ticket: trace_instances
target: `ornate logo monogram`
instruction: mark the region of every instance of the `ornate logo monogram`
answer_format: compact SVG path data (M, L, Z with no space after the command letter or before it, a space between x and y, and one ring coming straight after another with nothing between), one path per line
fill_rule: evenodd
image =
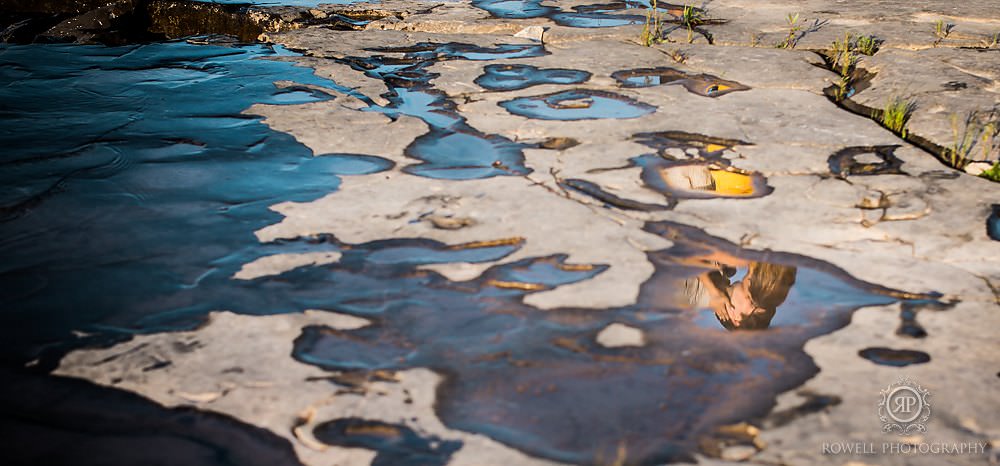
M904 377L880 392L881 400L878 405L878 415L883 424L883 432L896 431L900 436L916 432L926 432L926 423L930 417L931 410L927 399L930 395L929 391L910 379Z

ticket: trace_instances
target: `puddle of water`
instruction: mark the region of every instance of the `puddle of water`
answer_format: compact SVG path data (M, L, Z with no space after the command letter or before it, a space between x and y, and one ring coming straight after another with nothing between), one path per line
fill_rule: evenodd
M324 157L330 164L331 171L338 175L364 175L386 171L392 169L395 165L392 161L375 156L356 154L321 154L320 157Z
M741 170L720 164L695 161L680 162L667 160L658 155L649 154L630 159L636 165L642 167L641 177L646 186L656 191L677 199L738 198L747 198L760 197L770 194L773 190L767 183L766 177L758 173Z
M479 244L475 243L447 246L435 241L415 239L413 240L385 240L362 245L343 246L344 256L340 263L347 265L406 266L463 262L468 263L492 262L503 258L521 248L524 240L517 239L505 242Z
M421 119L431 127L430 132L417 138L405 150L405 155L425 162L404 168L407 173L432 178L455 179L476 179L497 176L523 175L531 172L524 166L523 149L525 145L514 142L502 136L485 134L469 126L446 95L434 89L430 82L439 75L426 71L430 65L441 60L460 59L477 61L541 56L547 53L542 46L533 44L515 45L504 44L489 48L457 43L438 44L421 43L410 46L372 49L376 52L404 54L402 58L378 56L370 57L352 57L345 59L348 64L372 78L382 80L391 88L387 97L391 104L383 107L372 104L367 110L380 112L394 118L400 115L408 115Z
M582 5L573 7L573 10L582 13L606 13L634 9L640 9L647 10L651 8L651 2L648 0L629 0L622 2L613 2L600 4ZM662 15L679 16L683 13L684 6L658 2L657 7L657 11Z
M851 147L840 150L829 157L828 164L832 175L844 178L848 176L863 176L893 174L905 174L901 169L903 162L894 155L894 151L901 146L895 145L887 145L883 146L867 146ZM863 154L874 154L881 162L860 162L856 159Z
M854 280L833 266L800 256L769 252L747 251L684 226L660 222L646 226L648 231L671 239L673 247L648 254L657 271L641 288L637 305L600 311L567 309L541 311L523 304L522 296L569 283L578 283L606 270L599 264L571 264L562 256L532 258L489 268L480 278L467 282L450 282L435 274L392 269L385 272L399 274L393 295L352 298L362 277L331 268L338 277L327 285L326 295L344 301L336 309L373 320L371 326L347 331L318 326L307 327L295 343L295 359L336 371L397 370L424 366L447 376L437 393L436 411L448 427L486 435L533 455L571 463L587 463L614 456L620 443L626 444L628 463L675 462L698 450L698 440L718 426L766 415L778 394L801 383L818 370L801 348L808 339L846 325L856 308L893 303L904 295ZM596 335L613 321L642 330L646 346L606 348L596 342ZM716 321L710 326L704 318L706 311Z
M642 167L640 176L645 186L664 195L666 199L666 205L645 204L622 199L605 192L591 182L586 186L569 186L617 207L630 210L660 210L673 208L679 199L749 198L766 196L773 191L764 176L758 173L738 169L730 165L723 155L726 150L738 145L746 145L750 143L689 133L669 132L638 133L631 138L637 142L658 151L654 154L647 154L629 159L629 164L619 167L591 169L587 173L597 173L635 167Z
M896 329L896 334L902 336L912 338L925 338L927 334L926 330L919 323L916 319L917 314L917 310L911 307L904 306L900 313L900 326Z
M638 15L630 15L624 14L620 15L600 13L596 12L591 13L573 12L562 12L552 14L548 17L558 25L579 28L604 28L643 24L645 23L645 17Z
M493 47L483 47L461 43L420 43L410 46L373 48L369 51L384 53L405 53L407 59L423 61L446 59L461 59L479 61L539 57L547 54L543 46L538 44L500 44Z
M65 350L87 344L106 345L134 334L194 328L213 309L260 315L327 308L372 319L373 325L349 331L307 326L295 343L295 359L335 370L429 368L447 376L437 393L436 412L448 427L486 435L534 455L565 462L588 463L613 456L624 443L630 464L688 459L715 426L762 417L774 404L774 397L810 378L818 370L801 348L809 339L847 325L855 308L896 302L905 295L855 280L826 263L788 254L748 251L679 224L655 223L645 229L672 240L673 247L648 254L657 272L641 287L637 305L601 311L566 309L542 311L523 304L524 295L590 279L607 271L607 265L570 263L565 255L529 258L492 267L474 281L454 282L417 266L432 263L494 261L515 252L523 243L519 238L451 246L428 240L397 239L347 245L328 235L259 244L252 232L281 218L267 207L281 201L308 201L336 190L340 176L386 170L392 163L370 155L338 154L317 157L287 134L274 132L241 111L256 102L275 103L329 99L328 94L275 88L272 82L286 80L332 88L337 86L289 63L256 59L275 53L265 47L220 47L170 43L117 48L43 45L0 47L0 72L9 85L0 89L7 107L0 114L0 140L9 148L0 158L4 186L0 280L0 333L8 346L2 361L15 367L40 357L39 368L51 368ZM458 446L450 440L424 438L403 427L372 421L335 420L316 428L319 441L376 449L385 463L445 463ZM301 267L276 276L245 280L230 279L243 265L266 254L341 250L338 264ZM479 140L510 142L470 130L460 117L439 122L447 127L433 128L448 145L482 151ZM400 89L418 90L432 79L421 67L375 64L376 74ZM605 349L595 336L613 321L642 330L646 346ZM98 412L117 414L121 405L153 423L179 411L207 430L229 432L195 410L146 411L134 404L106 404ZM590 110L608 95L594 91L570 91L572 95L551 100L555 111ZM248 454L271 464L287 464L272 438L251 435L256 446ZM675 134L658 133L647 140L657 146L689 143ZM459 170L470 169L467 159L435 162L428 148L421 158ZM520 158L511 150L495 169L514 171ZM448 104L430 98L422 107L448 114ZM484 56L485 51L448 47L444 53ZM722 154L706 139L691 138L708 154ZM474 142L446 139L472 133ZM173 429L168 421L156 433Z
M493 91L510 91L524 89L532 86L546 84L580 84L590 79L591 73L583 71L566 69L540 69L534 66L513 64L507 65L500 65L496 64L484 66L484 74L476 78L474 82L482 88Z
M923 364L928 362L932 359L928 354L920 351L910 350L899 350L883 347L872 347L859 351L859 356L869 360L876 364L897 367L903 367L915 364Z
M656 107L621 95L603 91L583 89L576 89L538 96L523 97L498 103L512 114L530 118L548 120L622 119L637 118L655 112Z
M403 170L411 174L433 178L453 179L457 180L476 179L498 176L530 174L531 170L523 166L523 152L524 144L515 143L504 137L480 133L475 131L457 129L453 131L434 130L416 139L405 151L407 156L425 161L425 163L408 166Z
M986 221L986 225L987 235L994 240L1000 241L1000 204L993 204L991 207L991 213Z
M326 444L351 448L362 448L376 451L377 455L372 461L372 466L410 465L441 466L446 465L454 453L462 447L462 442L454 440L443 440L434 436L423 437L408 427L379 421L351 418L344 418L323 423L314 428L313 433L316 439Z
M659 155L668 160L679 160L694 157L720 162L724 159L720 158L724 151L738 145L753 145L751 143L744 141L706 136L698 134L675 131L663 131L661 132L648 132L634 134L632 139L636 142L656 150Z
M254 103L276 104L328 100L327 93L275 88L273 81L289 81L338 89L337 85L289 63L262 59L276 53L265 46L234 47L200 46L176 42L121 47L54 45L1 46L0 75L7 84L0 91L5 108L0 114L0 141L7 149L0 157L0 181L9 188L0 195L0 253L5 259L0 269L0 300L7 311L0 318L7 347L4 358L26 361L62 345L86 341L96 326L131 328L139 318L173 312L193 315L227 307L226 300L200 290L201 286L230 289L229 278L242 264L259 257L260 245L252 232L281 219L267 207L281 201L310 201L337 189L340 174L375 172L392 166L391 162L373 156L339 155L313 157L311 151L288 135L272 131L256 117L239 113Z
M635 15L617 15L609 13L630 9L650 9L650 1L642 0L578 6L573 7L574 12L565 12L557 7L542 5L542 0L473 0L472 5L489 12L495 18L518 19L548 17L557 23L564 26L590 28L601 27L611 27L632 24L642 24L645 20L645 16ZM662 4L657 8L661 13L676 16L683 12L683 6Z
M471 5L489 12L493 16L498 18L515 19L525 19L546 16L559 10L555 7L541 5L541 0L473 0Z
M645 68L619 71L612 73L612 77L618 81L620 86L624 88L639 88L673 84L680 85L690 92L707 97L717 97L733 92L749 90L750 88L734 81L724 80L708 74L689 74L670 68L663 67L659 68Z

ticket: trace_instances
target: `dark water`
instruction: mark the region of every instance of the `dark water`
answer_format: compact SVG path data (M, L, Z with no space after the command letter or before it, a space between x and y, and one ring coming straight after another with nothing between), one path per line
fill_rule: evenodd
M265 466L301 464L290 442L266 429L247 425L228 416L191 407L167 408L133 393L111 389L79 379L22 374L0 369L4 383L0 385L0 433L4 439L4 447L0 455L6 465L54 465L103 466L166 465L203 466Z
M674 241L672 248L647 254L656 272L642 287L637 305L600 311L571 309L541 311L523 303L525 295L587 280L609 270L605 264L577 264L560 254L493 266L477 279L458 283L417 267L423 264L496 261L522 248L522 238L452 245L404 237L351 245L327 234L260 244L252 232L281 219L267 207L283 201L307 201L335 191L342 176L377 173L393 167L389 161L348 146L333 154L318 154L241 112L253 103L291 104L335 98L321 90L341 88L289 63L260 59L280 53L263 46L229 47L164 43L118 48L45 45L0 47L1 142L9 149L0 158L4 187L0 228L0 335L5 339L4 366L50 369L64 352L84 345L108 345L131 335L194 328L212 309L262 315L324 308L368 318L375 324L352 331L307 326L295 343L294 358L332 370L350 372L428 367L445 376L434 408L448 427L486 435L529 453L561 461L591 463L610 458L625 444L629 463L645 464L689 458L719 425L763 417L777 394L803 383L818 370L801 348L809 339L845 326L856 308L895 302L909 296L852 279L833 266L801 256L744 250L681 224L651 223L645 229ZM288 446L251 428L191 410L165 410L136 397L105 402L99 390L73 403L72 419L39 406L7 401L5 431L25 430L24 416L48 417L36 435L71 445L90 445L77 456L103 451L127 460L131 450L173 445L184 464L284 464ZM486 49L460 44L420 44L376 53L403 55L344 59L356 69L391 85L390 105L369 110L423 117L432 130L412 143L406 154L426 161L410 174L464 179L524 172L520 144L470 128L451 102L433 88L426 65L435 60L538 56L541 46L502 46ZM427 438L404 426L352 419L331 419L317 427L317 439L330 444L373 448L383 464L443 464L461 445L446 439ZM556 116L649 114L654 108L610 93L576 90L550 98ZM247 281L230 278L246 263L273 253L341 251L341 261ZM719 145L743 142L664 132L636 135L636 140L662 151L671 147L696 148L708 159L721 156ZM608 349L594 342L597 333L613 322L642 329L647 345ZM19 377L19 390L62 390L63 380ZM102 427L111 423L128 432L148 432L155 438L121 438ZM208 440L191 446L182 427L191 426ZM776 292L760 295L750 284L774 280ZM246 462L233 451L252 441ZM294 81L301 85L279 90L273 81Z
M903 162L894 155L894 151L901 146L895 145L887 145L885 146L867 146L851 147L840 150L829 157L828 164L832 174L839 177L880 175L887 174L905 174L901 169ZM860 162L856 159L863 154L872 154L879 158L880 162Z
M809 339L847 324L854 308L894 302L900 296L885 289L855 281L831 266L799 256L745 251L687 227L673 224L649 224L646 229L676 242L672 248L648 254L657 271L641 288L638 305L601 311L566 309L542 311L523 305L522 296L564 284L582 281L605 270L601 264L571 264L562 256L527 259L490 268L483 276L471 282L452 283L435 273L397 270L399 297L356 299L338 304L335 309L373 320L373 325L348 332L320 326L307 327L295 345L294 355L300 361L339 371L373 371L428 367L446 376L438 392L436 411L448 427L481 433L530 453L560 461L586 463L613 456L620 443L626 443L629 463L645 464L687 458L702 437L712 437L714 426L765 415L777 394L803 382L817 370L801 347ZM786 290L765 330L725 330L711 299L699 304L688 295L695 283L708 283L723 294L713 299L737 299L739 285L766 268L785 276ZM605 348L594 342L598 332L614 321L643 330L648 344L643 347ZM371 285L370 275L347 278L348 270L340 269L330 291L339 297L358 281ZM285 280L306 281L317 272L300 270L283 275Z
M991 212L986 221L986 225L987 235L994 240L1000 241L1000 204L993 204L990 208Z
M30 360L73 340L70 331L126 335L134 331L173 328L171 324L229 305L228 292L239 296L241 285L228 279L242 264L264 254L252 231L281 219L267 208L278 201L309 201L337 189L340 175L386 169L392 164L378 157L351 155L313 156L311 151L286 134L272 132L255 117L239 113L253 103L289 104L331 99L331 95L305 88L277 89L272 82L284 80L333 88L338 86L290 63L258 59L277 54L264 46L235 47L197 46L178 42L125 47L50 45L0 47L0 100L6 103L0 115L0 143L7 149L0 155L3 221L0 225L2 329L7 345L4 360Z
M530 118L549 120L621 119L637 118L655 112L656 107L619 94L603 91L583 89L574 89L550 94L528 97L523 97L501 102L499 104L513 114Z
M447 464L453 453L462 447L462 441L446 441L433 436L425 438L406 426L355 418L343 418L321 424L314 429L314 436L320 441L327 444L355 448L365 448L379 452L370 464L374 466L391 466L407 464L426 466L443 466Z
M921 364L929 362L931 359L930 355L921 351L911 350L900 350L882 347L872 347L859 351L859 356L880 365L903 367L914 364Z

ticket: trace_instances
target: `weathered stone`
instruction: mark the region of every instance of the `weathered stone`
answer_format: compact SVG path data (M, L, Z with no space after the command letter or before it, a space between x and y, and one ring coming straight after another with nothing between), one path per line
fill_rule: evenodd
M598 343L603 346L611 348L631 346L643 346L645 343L645 338L641 330L633 327L618 323L613 323L602 330L596 337Z
M332 31L319 25L267 34L265 38L307 55L290 58L355 91L326 102L292 106L255 106L246 112L262 116L271 128L289 133L316 153L362 153L394 160L396 168L376 174L343 178L338 190L316 201L272 206L284 219L257 232L261 242L327 233L348 244L395 239L429 238L448 245L523 237L522 248L498 261L421 265L456 282L473 280L493 266L532 257L566 254L568 264L605 264L611 267L591 279L527 294L523 302L541 309L572 308L601 309L635 304L640 285L655 271L646 253L669 246L669 241L641 229L648 221L669 220L698 227L710 234L754 250L791 252L825 261L864 281L911 292L939 292L958 303L948 311L919 313L928 336L914 343L897 335L899 304L857 310L847 327L809 341L804 348L821 371L801 388L842 397L842 403L761 431L753 444L722 448L721 460L769 463L842 465L848 458L821 454L824 442L881 438L875 407L880 390L903 374L922 381L935 393L934 418L957 420L933 425L934 442L997 438L1000 423L983 408L999 404L994 370L981 370L998 349L994 332L1000 275L997 244L982 226L998 196L997 184L953 170L872 120L870 111L852 115L829 100L822 91L839 80L819 54L846 33L879 35L883 49L858 65L876 75L850 99L868 109L879 109L893 95L916 100L908 131L944 148L955 143L950 116L997 110L997 51L981 46L988 33L1000 30L1000 14L992 0L842 3L816 0L791 5L765 1L717 0L708 5L708 16L728 22L705 25L716 45L699 35L688 44L682 27L669 37L678 42L645 47L636 44L642 25L589 29L562 27L543 17L520 20L496 18L465 3L421 6L414 2L320 7L309 15L318 20L347 8L382 10L363 32ZM372 453L320 444L309 432L316 423L349 415L398 422L465 444L451 464L544 464L485 437L444 428L432 410L440 377L424 369L400 371L397 382L371 381L367 392L332 395L324 371L288 359L291 342L306 324L355 329L368 323L318 312L245 318L222 312L197 331L144 336L112 348L78 351L65 358L58 372L136 391L165 405L196 404L269 429L291 440L305 463L370 463ZM465 126L521 144L527 174L456 181L415 176L404 170L419 163L405 149L430 128L418 118L367 111L368 103L390 105L388 85L333 58L406 55L377 48L451 42L491 48L501 44L535 44L544 38L547 56L494 60L498 63L590 72L588 81L571 85L547 83L507 92L486 90L477 84L484 61L439 58L425 66L435 76L426 84L452 101ZM727 165L763 176L774 191L764 197L682 199L661 210L622 207L669 204L666 194L649 187L635 158L645 155L689 161L703 156L700 148L670 147L660 152L635 138L638 133L675 131L735 141L714 153ZM543 120L514 115L499 104L518 98L547 95L569 89L611 93L655 108L655 112L629 119ZM654 66L736 82L748 89L711 97L676 84L624 89L611 73ZM834 173L830 156L844 149L892 146L901 164L890 173ZM236 278L251 279L305 265L336 262L339 253L271 255L245 265ZM902 341L933 356L933 362L900 369L873 365L856 354L872 346L899 347ZM598 344L624 351L647 343L641 329L614 322L595 336ZM793 34L794 49L773 47L788 36L787 14L799 12L804 29ZM171 343L196 339L207 345L189 354L173 354ZM932 27L937 19L957 23L953 32L938 42ZM598 186L604 198L566 186L570 179ZM137 370L168 354L173 365L150 373ZM802 402L792 390L778 397L776 411ZM853 161L862 164L883 163L877 152L861 152ZM996 160L977 139L969 158ZM948 457L957 464L979 464L983 457ZM907 464L911 458L889 455L879 464ZM575 145L544 145L551 138L573 139ZM564 11L593 1L557 2ZM127 354L113 363L100 363L111 354ZM588 107L593 99L575 99L575 107ZM236 364L245 372L219 374Z

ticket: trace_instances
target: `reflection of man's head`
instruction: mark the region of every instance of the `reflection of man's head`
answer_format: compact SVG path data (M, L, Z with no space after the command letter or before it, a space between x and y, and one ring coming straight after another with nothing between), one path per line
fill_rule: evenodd
M790 290L795 281L796 269L792 267L766 263L754 262L750 264L748 272L744 279L729 286L727 292L729 299L725 304L724 312L717 310L716 315L722 325L728 330L743 329L748 330L765 329L769 326L778 306L785 301Z

